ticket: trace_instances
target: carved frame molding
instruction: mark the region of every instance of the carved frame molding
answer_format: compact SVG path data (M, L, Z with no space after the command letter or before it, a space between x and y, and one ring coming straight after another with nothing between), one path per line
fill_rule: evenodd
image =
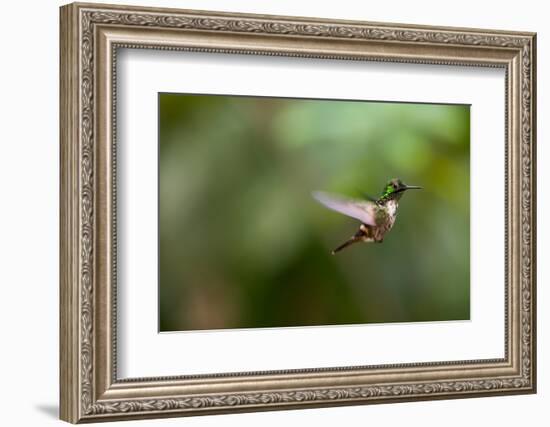
M337 405L464 397L508 393L531 393L535 391L535 259L536 236L535 137L535 33L526 33L297 18L88 4L73 4L61 7L61 83L60 87L61 183L61 278L60 282L61 323L61 418L74 423L78 422ZM116 371L116 51L120 47L201 51L232 54L274 55L336 59L501 67L506 69L506 217L506 338L504 359L354 367L180 377L117 380Z

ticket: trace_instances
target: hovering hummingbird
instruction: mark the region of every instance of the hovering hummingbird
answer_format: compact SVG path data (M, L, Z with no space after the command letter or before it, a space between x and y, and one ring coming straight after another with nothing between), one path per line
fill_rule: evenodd
M404 184L399 178L394 178L388 182L383 191L383 193L378 199L360 200L346 198L342 196L334 195L323 192L314 192L313 197L322 204L330 209L361 221L359 229L352 237L332 251L333 255L337 252L356 242L371 242L382 243L385 234L392 228L396 218L399 201L405 191L412 189L422 189L418 186L411 186Z

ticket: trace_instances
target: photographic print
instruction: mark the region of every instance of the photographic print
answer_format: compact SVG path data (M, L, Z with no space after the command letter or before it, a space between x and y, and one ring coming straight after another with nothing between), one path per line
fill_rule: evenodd
M470 105L458 105L165 93L159 93L159 332L253 328L365 324L372 323L469 320L470 312Z

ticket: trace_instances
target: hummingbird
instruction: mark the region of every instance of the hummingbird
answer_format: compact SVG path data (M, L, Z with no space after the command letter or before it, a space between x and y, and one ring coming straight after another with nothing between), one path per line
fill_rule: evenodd
M359 220L361 223L357 232L350 238L332 251L333 255L345 248L357 242L370 242L381 243L386 233L390 231L394 224L396 218L399 202L405 191L413 189L422 189L418 186L405 185L398 177L390 180L384 188L381 196L377 199L372 198L367 196L368 200L364 200L352 199L341 196L319 191L311 193L315 199L326 207L330 209Z

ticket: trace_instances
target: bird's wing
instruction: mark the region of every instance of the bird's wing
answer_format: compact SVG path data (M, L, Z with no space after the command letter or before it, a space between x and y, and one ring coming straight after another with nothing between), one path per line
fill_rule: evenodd
M372 202L361 200L350 199L342 196L330 194L318 191L312 193L313 197L322 204L328 208L356 219L367 225L376 226L376 205Z

